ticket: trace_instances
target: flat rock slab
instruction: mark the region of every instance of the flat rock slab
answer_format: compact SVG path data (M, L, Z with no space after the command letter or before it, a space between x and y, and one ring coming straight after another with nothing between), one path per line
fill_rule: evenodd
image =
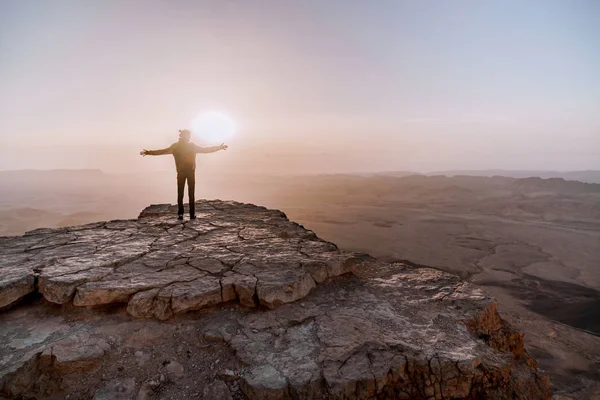
M30 293L38 291L51 303L94 306L125 302L131 315L142 318L167 319L174 315L229 301L236 301L251 307L261 305L271 308L303 298L319 284L332 277L350 272L362 257L338 250L336 246L320 239L312 232L289 220L282 212L253 205L219 201L199 201L197 205L198 219L185 222L177 221L175 207L170 205L156 205L146 208L136 220L111 221L58 229L40 229L21 236L0 238L0 309L15 303Z
M440 271L370 261L355 275L346 275L319 286L304 299L273 309L250 309L236 304L208 308L162 322L151 319L135 319L123 312L103 314L77 307L59 308L42 301L11 309L3 314L0 326L0 395L9 398L48 398L66 393L80 393L82 398L131 398L131 393L143 393L140 398L189 398L210 399L229 398L259 400L278 399L550 399L549 382L536 368L523 346L523 335L515 331L500 318L495 303L478 288Z

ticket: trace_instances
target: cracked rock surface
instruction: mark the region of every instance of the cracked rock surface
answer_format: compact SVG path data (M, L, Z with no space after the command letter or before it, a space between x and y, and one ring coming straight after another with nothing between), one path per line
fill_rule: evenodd
M249 398L264 399L318 399L322 398L343 399L511 399L515 398L540 399L549 398L548 380L535 372L535 363L523 348L523 336L501 320L494 303L480 290L445 273L430 269L417 269L401 264L383 264L371 261L353 277L335 281L317 290L309 298L268 312L248 315L238 320L243 332L232 339L231 345L240 359L252 367L243 378L242 389Z
M174 207L167 205L149 206L137 220L114 221L60 229L32 231L21 237L0 238L0 308L18 301L26 295L37 290L50 302L60 304L72 303L77 306L93 306L125 302L131 315L142 318L167 319L174 315L229 301L236 300L247 306L263 305L270 308L302 298L326 279L351 271L357 259L353 254L339 251L335 245L321 240L310 231L288 220L282 212L252 205L218 201L198 202L198 219L187 222L176 221Z
M399 263L388 263L342 251L288 220L282 213L250 205L216 201L198 203L199 221L177 224L171 206L150 206L134 221L118 221L57 230L36 231L22 237L1 239L2 272L0 297L5 305L15 304L0 311L0 397L36 399L65 398L75 399L108 398L139 399L402 399L431 400L454 399L551 399L550 384L524 349L523 336L501 319L495 302L477 287L449 274L427 268L415 268ZM39 293L15 302L38 289Z

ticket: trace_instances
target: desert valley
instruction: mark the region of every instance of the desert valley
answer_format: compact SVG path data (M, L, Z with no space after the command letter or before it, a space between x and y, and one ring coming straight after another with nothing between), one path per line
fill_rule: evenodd
M399 262L419 267L429 267L450 273L483 289L498 300L500 314L525 335L526 348L550 377L554 390L577 399L596 398L600 392L600 184L552 178L543 179L536 177L418 175L391 173L383 174L292 176L206 176L199 180L198 197L230 199L262 205L284 211L288 217L344 250L367 253L385 262ZM169 173L135 177L107 175L99 171L28 172L0 173L2 189L0 229L4 235L18 235L38 227L58 227L121 218L134 218L147 204L171 202L172 177Z

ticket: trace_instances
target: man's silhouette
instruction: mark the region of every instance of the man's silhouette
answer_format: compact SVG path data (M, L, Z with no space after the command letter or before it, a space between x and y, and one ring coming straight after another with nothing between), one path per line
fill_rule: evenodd
M171 154L174 156L177 172L178 202L178 219L182 220L184 213L183 199L186 180L188 185L189 207L190 218L195 220L195 171L196 163L195 161L197 153L210 153L222 150L226 150L228 146L223 144L219 146L209 147L202 147L190 142L191 135L189 130L179 130L179 141L164 149L156 150L144 150L139 153L143 156L150 155L162 155Z

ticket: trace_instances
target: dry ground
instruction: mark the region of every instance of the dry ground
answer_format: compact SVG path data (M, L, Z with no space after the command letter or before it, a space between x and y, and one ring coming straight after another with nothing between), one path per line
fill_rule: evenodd
M367 252L374 256L429 266L452 272L482 286L498 299L502 314L526 334L527 346L543 368L550 374L557 392L579 399L597 399L600 394L600 239L600 186L571 181L555 180L471 177L398 177L382 176L258 177L206 176L202 170L198 172L197 197L231 199L278 208L322 237L348 250ZM150 203L174 201L174 172L159 175L143 176L104 177L102 182L84 177L82 184L48 182L35 187L8 182L1 185L0 210L0 232L16 234L38 226L55 226L62 223L54 218L18 216L14 208L29 207L63 215L85 212L100 212L102 216L93 216L93 220L114 217L135 218L139 210Z
M295 206L283 207L290 218L313 230L324 239L337 243L341 248L366 252L383 259L407 260L415 264L430 266L458 274L474 283L484 286L499 302L502 315L524 332L527 346L542 368L549 373L556 391L580 399L597 399L600 394L600 230L578 227L567 224L517 220L513 218L476 214L469 211L446 213L441 210L417 209L395 204L373 206L313 204L309 207Z

